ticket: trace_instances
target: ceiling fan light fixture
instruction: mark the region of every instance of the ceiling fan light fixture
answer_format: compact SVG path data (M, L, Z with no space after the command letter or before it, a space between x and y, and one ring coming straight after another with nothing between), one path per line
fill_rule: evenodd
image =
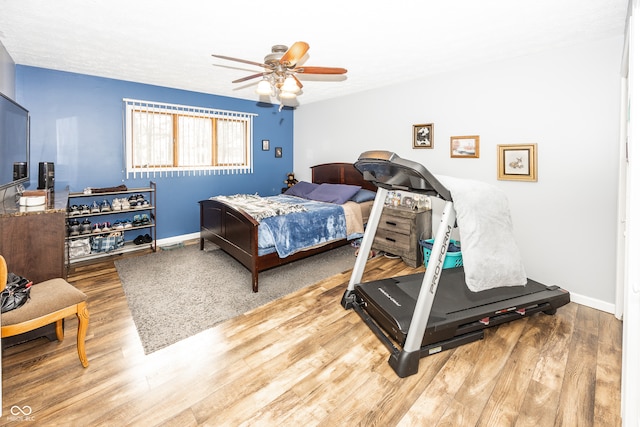
M256 93L260 95L271 95L273 92L272 86L270 82L266 79L263 79L263 80L259 82L257 87L256 89Z
M279 95L281 99L295 99L297 95L296 94L296 93L291 92L281 89L280 94L281 95Z
M297 83L295 79L291 76L288 76L284 81L283 86L282 84L281 90L295 94L299 92L300 92L300 88Z

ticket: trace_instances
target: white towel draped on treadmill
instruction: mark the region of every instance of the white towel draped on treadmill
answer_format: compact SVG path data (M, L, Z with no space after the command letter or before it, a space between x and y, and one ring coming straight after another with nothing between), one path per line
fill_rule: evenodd
M521 286L526 285L527 280L525 271L515 239L508 202L506 195L496 187L483 182L444 176L435 176L451 193L459 230L464 271L467 285L470 290L476 292L492 288L506 286Z

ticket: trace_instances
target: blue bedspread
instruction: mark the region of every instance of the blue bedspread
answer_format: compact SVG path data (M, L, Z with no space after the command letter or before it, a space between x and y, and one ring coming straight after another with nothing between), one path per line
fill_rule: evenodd
M294 203L303 205L307 210L306 212L296 212L262 219L258 228L259 242L259 255L273 252L274 248L282 259L302 249L321 244L338 239L343 239L347 237L347 230L345 214L341 205L314 201L286 195L279 195L266 197L284 203Z

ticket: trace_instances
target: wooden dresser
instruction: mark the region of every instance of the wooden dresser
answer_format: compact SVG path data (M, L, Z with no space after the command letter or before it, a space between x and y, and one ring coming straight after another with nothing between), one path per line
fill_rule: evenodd
M420 266L423 262L422 248L419 244L419 240L431 238L431 210L422 209L418 210L402 207L397 207L385 206L383 210L373 244L374 249L400 256L406 264L414 268Z
M26 208L17 205L14 199L3 201L0 207L0 252L6 260L10 272L26 277L35 283L54 278L66 278L65 255L66 215L68 191L60 191L52 194L46 205Z

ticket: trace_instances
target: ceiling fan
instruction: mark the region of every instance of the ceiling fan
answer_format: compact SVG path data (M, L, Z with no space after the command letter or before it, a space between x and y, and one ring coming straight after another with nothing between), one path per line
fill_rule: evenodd
M284 45L274 45L270 54L266 55L262 63L215 54L211 56L218 58L239 62L264 68L264 71L234 80L232 83L238 83L261 77L263 78L257 85L256 93L263 96L277 97L283 106L283 100L295 100L303 85L295 74L318 74L339 75L348 73L345 68L333 67L304 66L299 64L307 53L309 46L307 42L297 41L289 48Z

